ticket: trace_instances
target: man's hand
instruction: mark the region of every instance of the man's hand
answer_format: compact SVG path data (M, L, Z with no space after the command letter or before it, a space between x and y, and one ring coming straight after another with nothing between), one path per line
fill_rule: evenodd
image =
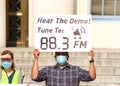
M40 54L39 50L37 49L35 49L33 53L35 59L39 59L38 58Z
M88 56L89 56L93 59L94 58L94 54L93 50L92 50L88 52Z

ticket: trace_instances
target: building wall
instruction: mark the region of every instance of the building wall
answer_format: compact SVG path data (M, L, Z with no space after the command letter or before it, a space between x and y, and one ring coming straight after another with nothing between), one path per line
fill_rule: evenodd
M93 21L92 40L92 46L95 53L95 63L97 75L97 77L95 81L86 83L82 81L80 86L108 86L112 84L120 83L120 50L117 48L120 48L119 42L120 42L118 39L120 30L119 27L120 22L118 21ZM50 15L51 14L55 15L56 14L63 14L61 15L68 14L79 14L77 15L84 14L90 14L90 0L29 0L29 47L35 47L35 33L34 22L33 24L36 15L41 15L46 14ZM25 72L26 75L25 76L24 83L31 83L38 84L32 81L31 78L31 68L34 60L33 53L34 48L4 48L5 46L5 34L6 36L5 27L6 26L5 19L5 0L0 0L0 46L0 54L3 50L8 49L12 51L13 51L16 65L16 69ZM70 52L70 58L69 60L70 64L74 65L78 65L82 68L89 69L89 63L87 59L87 53L83 52L75 52L77 53ZM54 58L54 53L52 52L41 52L39 60L39 69L49 65L54 65L56 62ZM41 86L45 86L45 84L46 83L42 82L38 85ZM109 49L103 49L105 48L111 48ZM116 48L118 49L113 49Z
M58 15L56 14L63 15L73 14L82 15L89 15L90 13L90 0L52 0L48 1L44 0L45 1L41 0L34 0L31 5L33 5L33 8L31 9L35 9L32 12L32 19L33 23L35 19L34 17L40 15L52 15L50 14L54 15ZM118 40L119 33L120 31L119 26L120 22L118 21L102 21L96 20L98 21L93 20L92 29L92 47L95 48L120 48L120 40ZM35 40L34 40L35 38L33 38L33 41L34 43L31 43L33 44L29 46L35 47ZM35 34L31 34L34 36L32 37L35 37ZM34 27L33 27L32 31L33 29L33 33L34 31Z
M35 47L35 31L34 24L35 16L42 15L46 15L44 14L51 15L58 15L56 14L62 15L75 14L80 15L80 14L84 15L88 14L89 16L90 12L90 0L49 0L51 1L47 0L29 0L29 33L29 47ZM93 20L92 31L92 47L95 48L120 48L120 40L118 40L120 30L119 27L120 21L104 21L96 20L98 21ZM6 43L6 15L5 0L0 0L0 20L1 18L0 25L0 33L1 31L0 38L0 47L5 47Z
M0 47L5 47L5 42L6 44L5 40L6 42L6 33L5 35L6 31L6 13L5 4L5 0L0 0Z
M92 42L92 44L94 48L120 48L120 42L119 38L120 34L119 35L120 30L119 25L120 25L120 21L93 21L93 34L92 39L93 37Z

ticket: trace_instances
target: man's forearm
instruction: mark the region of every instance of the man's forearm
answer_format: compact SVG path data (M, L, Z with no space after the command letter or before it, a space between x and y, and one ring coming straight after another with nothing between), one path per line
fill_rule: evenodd
M32 67L32 71L30 72L32 72L31 77L33 79L37 78L38 72L38 59L34 59L34 62Z
M95 79L96 77L96 71L94 63L95 62L91 63L90 64L89 72L92 78Z

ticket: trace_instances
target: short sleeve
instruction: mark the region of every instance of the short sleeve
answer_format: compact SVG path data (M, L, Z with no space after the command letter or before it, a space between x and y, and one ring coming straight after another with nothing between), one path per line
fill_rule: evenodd
M45 81L47 77L47 68L43 68L42 70L38 71L38 75L36 79L33 79L33 80L38 82L43 81Z
M86 69L81 69L80 67L79 72L79 77L80 81L87 81L85 82L92 81L93 80L89 73L89 71L84 70Z

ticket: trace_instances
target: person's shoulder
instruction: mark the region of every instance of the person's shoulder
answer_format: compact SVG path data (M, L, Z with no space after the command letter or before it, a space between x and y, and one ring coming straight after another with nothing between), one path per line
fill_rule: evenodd
M56 66L46 66L42 68L40 69L51 69L55 67Z
M76 65L68 65L73 69L81 69L81 67Z
M55 67L55 65L51 66L46 66L47 69L51 69Z
M12 70L15 72L19 74L20 75L25 76L25 73L22 71L16 70Z
M13 71L18 72L21 73L19 72L23 73L21 70L13 70Z

